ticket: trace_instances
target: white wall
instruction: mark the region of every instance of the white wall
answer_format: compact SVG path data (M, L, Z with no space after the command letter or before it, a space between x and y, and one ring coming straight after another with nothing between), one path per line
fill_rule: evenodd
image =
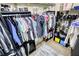
M60 11L62 9L60 8L61 4L60 3L56 3L56 4L51 6L48 4L42 5L44 4L32 4L20 3L21 4L17 3L19 4L8 4L11 6L11 10L15 10L17 8L25 8L23 7L29 8L27 9L33 13L37 13L41 14L43 12L48 10L55 11ZM46 7L46 9L43 8ZM52 2L51 4L53 4Z
M73 7L75 6L79 6L79 3L75 3L74 2Z
M71 10L73 4L71 3L64 3L63 6L63 11L70 10Z
M21 4L17 4L16 6L13 4L11 4L12 9L15 9L15 7L18 8L29 8L27 9L33 13L37 13L41 14L44 10L43 11L43 7L39 6L33 6L35 5L31 6L33 5Z

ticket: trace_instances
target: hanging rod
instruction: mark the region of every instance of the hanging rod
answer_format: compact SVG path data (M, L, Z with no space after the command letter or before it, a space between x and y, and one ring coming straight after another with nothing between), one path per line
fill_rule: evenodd
M7 15L2 15L3 17L12 16L20 16L31 17L31 15L29 14L22 14L22 15L10 14L9 15L5 14Z
M0 12L2 14L31 14L31 12L27 11L29 12Z
M26 15L27 16L31 16L31 12L27 11L29 12L0 12L2 15L3 16L16 16L16 14Z
M54 13L55 15L55 11L49 11L51 10L45 12L48 13Z

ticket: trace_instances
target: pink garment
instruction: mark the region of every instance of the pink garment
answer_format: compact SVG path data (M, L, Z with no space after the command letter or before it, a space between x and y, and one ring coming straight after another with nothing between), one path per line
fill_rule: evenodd
M49 16L45 15L45 21L48 22L48 17Z

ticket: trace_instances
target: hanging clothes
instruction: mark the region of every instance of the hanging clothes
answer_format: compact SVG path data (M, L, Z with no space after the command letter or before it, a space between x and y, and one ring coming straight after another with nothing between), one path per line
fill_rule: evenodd
M25 17L25 19L29 27L28 35L29 39L28 48L28 54L32 52L32 51L36 49L35 44L35 43L34 30L32 20L32 18L30 17Z
M0 56L4 56L4 53L1 47L0 48Z
M18 16L15 20L18 24L18 28L21 34L22 38L22 40L25 40L23 42L27 41L28 42L29 41L30 43L30 40L34 40L33 34L32 30L33 30L31 26L32 26L32 24L29 18L25 17L22 17L18 18ZM31 45L28 43L26 44L27 46L28 47L24 46L26 50L27 48L27 55L29 55L30 47L32 49L33 46L29 46ZM21 30L21 28L22 28L22 29ZM31 44L32 44L32 43L31 42Z
M22 44L19 37L18 37L16 29L9 19L11 18L7 18L6 21L10 31L13 38L15 42L19 45L21 45Z
M49 13L49 18L48 25L48 29L53 28L55 28L55 22L56 24L55 15L52 14L51 16Z
M32 17L28 17L29 21L30 19L31 25L32 30L33 40L35 39L35 35L34 30L33 23L32 19L33 21ZM35 24L36 26L36 23Z
M17 33L16 30L16 29L9 19L6 20L8 27L9 25L10 31L12 34L12 36L16 44L18 44L20 47L22 44L21 39L19 38ZM26 55L25 52L24 47L21 47L19 53L21 50L22 55Z
M38 37L41 37L43 34L43 28L44 22L44 18L41 14L41 16L37 16L36 20L37 24L37 27L36 28Z
M1 39L0 40L1 44L4 49L5 53L8 53L12 48L13 50L13 46L11 42L9 37L7 36L10 34L7 34L1 22L0 23L0 37Z
M19 17L21 18L17 17L14 19L17 23L17 27L19 31L21 34L23 42L28 41L28 33L27 35L28 30L28 26L25 20L24 19L24 18Z
M33 28L33 32L34 34L33 35L35 40L35 44L37 44L39 39L38 39L36 27L37 27L37 22L31 17L28 18L32 21Z
M48 27L49 30L52 26L52 17L53 16L49 15Z
M0 31L0 41L1 45L6 53L10 52L9 51L9 50L4 40L4 37Z
M32 20L29 18L25 17L25 19L29 27L28 36L30 40L34 40L33 29Z
M65 44L68 43L68 39L70 43L69 44L70 44L70 46L73 50L77 41L77 35L79 35L79 19L76 19L75 21L72 21L71 26L69 28L66 38L64 42ZM69 40L70 39L70 40Z
M21 17L14 15L16 16L12 15L11 16L7 16L9 17L5 16L3 17L5 21L6 27L7 25L7 30L9 31L10 35L11 38L9 39L7 36L9 36L9 34L4 34L4 30L2 33L3 28L1 26L0 29L0 34L1 40L0 38L0 43L5 52L9 54L6 55L11 56L13 55L14 56L18 54L19 55L20 55L24 56L28 54L29 56L29 52L32 52L35 48L35 40L34 42L35 37L33 25L32 19L28 17L22 17L21 15ZM7 43L8 41L8 39L12 41L11 42L13 41L15 46L14 47L15 49L13 53L13 51L9 52L10 49L8 48L14 49L10 46L8 46L12 44L13 43L9 44ZM0 53L3 53L1 51L0 49Z
M47 15L44 15L44 26L43 24L44 31L44 35L43 33L44 37L47 37L48 31L47 33L47 29L48 17Z
M39 37L37 35L37 33L36 28L37 24L35 20L34 20L30 17L29 17L32 21L34 30L35 38Z

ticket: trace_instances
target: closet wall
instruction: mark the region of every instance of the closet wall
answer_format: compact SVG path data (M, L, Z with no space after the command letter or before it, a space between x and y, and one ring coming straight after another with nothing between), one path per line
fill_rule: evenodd
M17 8L24 8L24 7L28 8L28 10L32 12L32 14L38 13L39 14L43 13L45 11L50 10L54 10L54 7L49 6L51 5L43 4L17 4Z
M56 4L52 3L40 3L42 4L38 3L8 3L6 4L10 5L11 8L10 9L11 11L16 9L19 8L29 8L27 9L33 13L37 13L41 14L43 12L48 10L57 11L62 11L69 10L75 6L78 6L79 4L79 3L63 3L65 4L59 3L54 3Z
M52 3L48 4L50 3L41 3L43 4L37 3L39 4L35 3L21 3L15 4L17 3L8 4L7 2L8 6L9 4L11 8L10 9L11 11L15 10L19 8L29 8L27 9L33 13L31 14L37 13L41 14L42 12L50 10L53 11L58 11L62 8L60 8L61 4L59 3L56 4Z

